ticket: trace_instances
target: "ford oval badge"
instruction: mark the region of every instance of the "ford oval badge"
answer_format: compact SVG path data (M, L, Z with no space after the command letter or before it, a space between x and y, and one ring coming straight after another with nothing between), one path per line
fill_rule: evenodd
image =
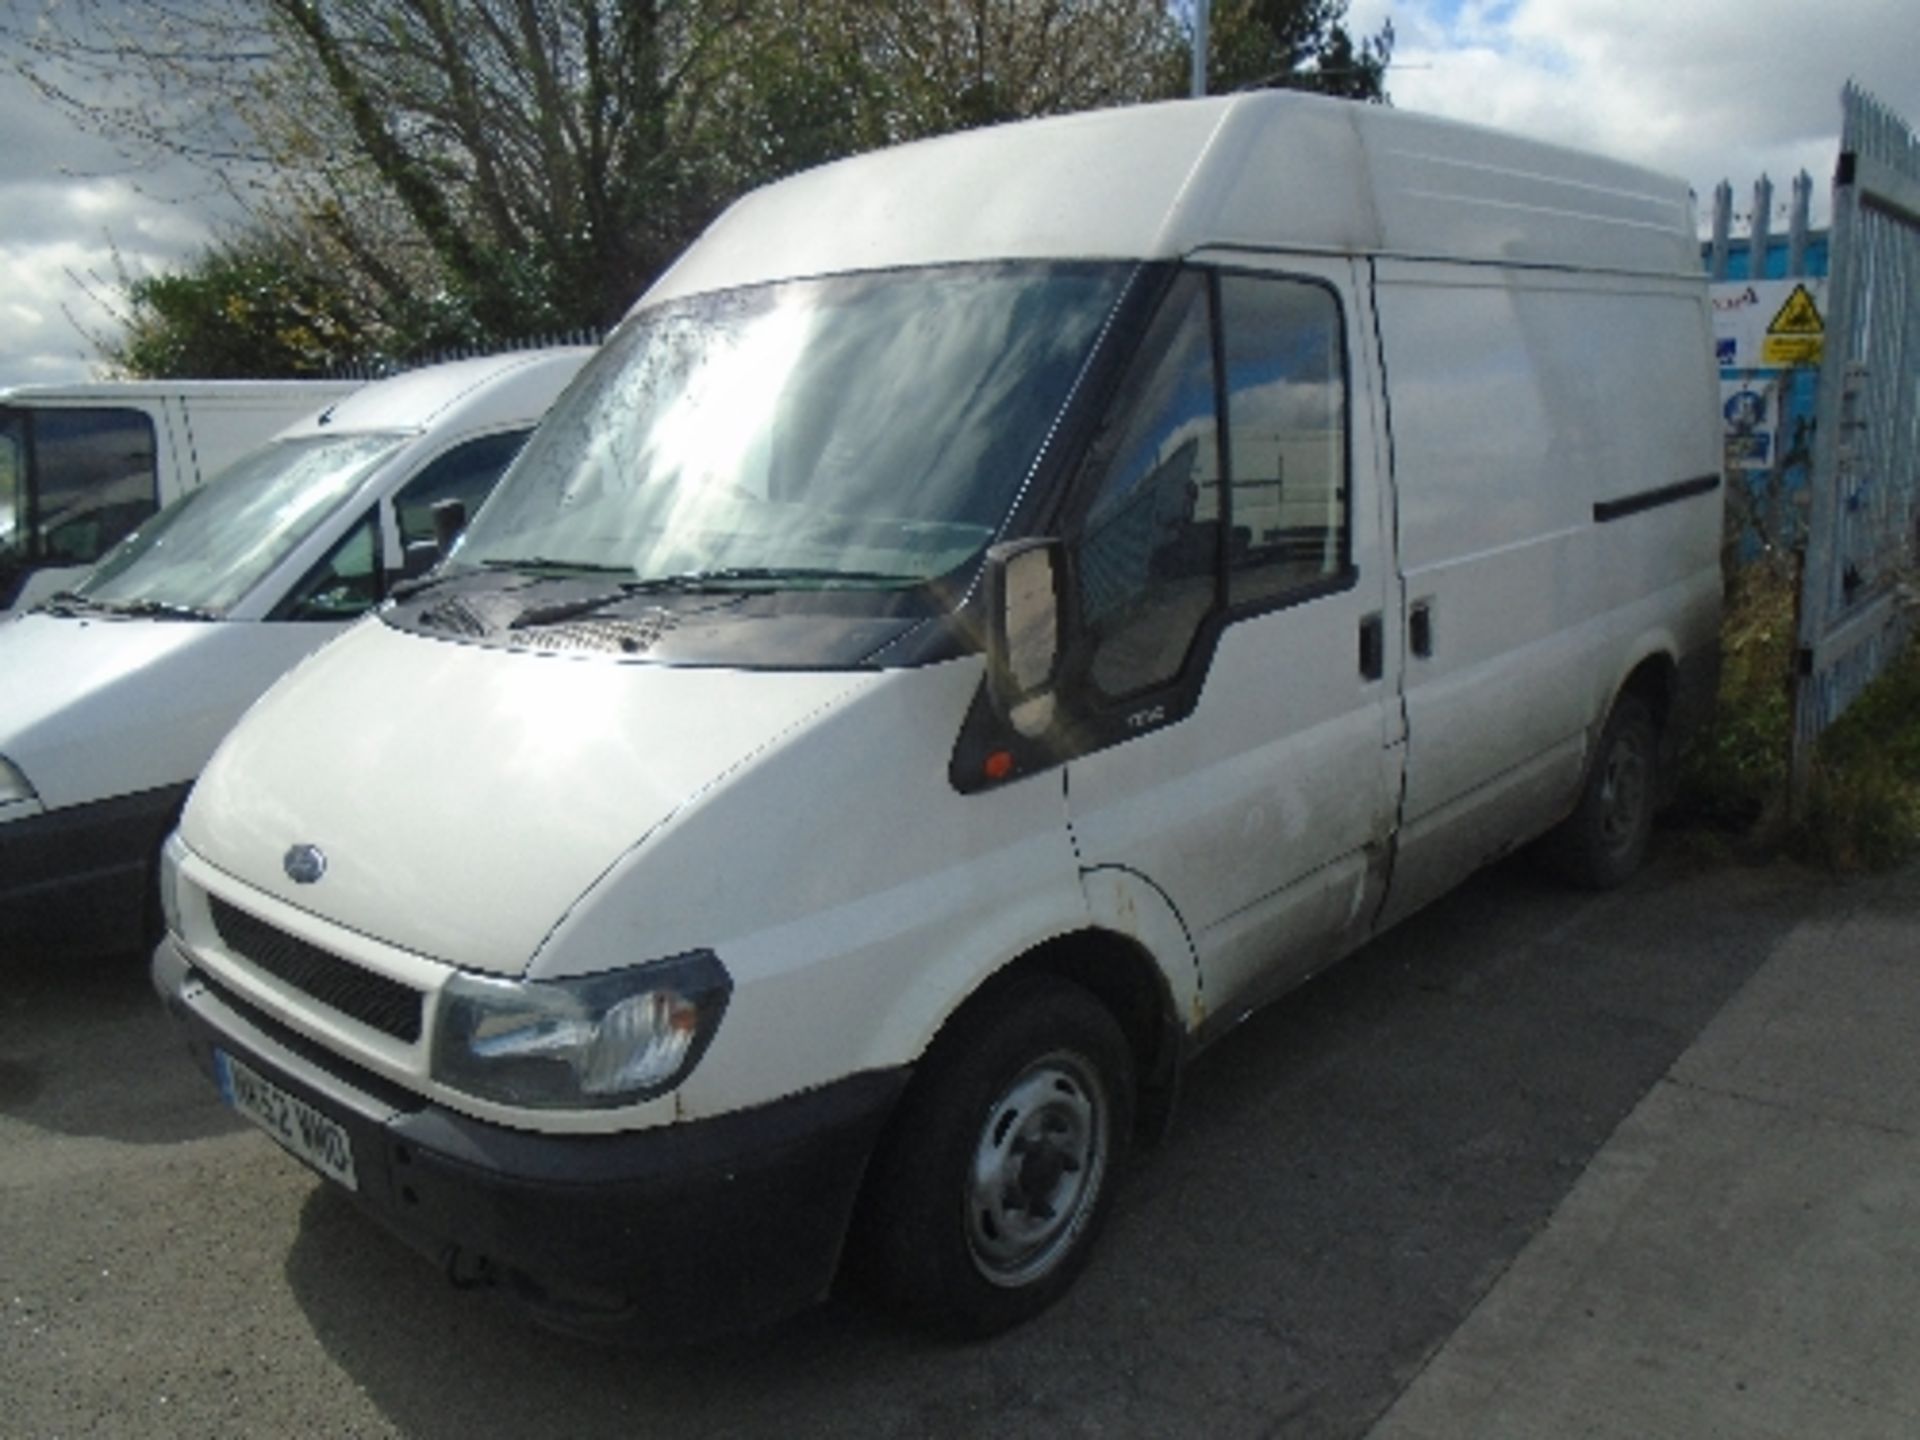
M296 844L288 849L283 858L283 868L290 879L299 884L311 884L317 882L325 873L327 862L324 853L316 846L309 844Z

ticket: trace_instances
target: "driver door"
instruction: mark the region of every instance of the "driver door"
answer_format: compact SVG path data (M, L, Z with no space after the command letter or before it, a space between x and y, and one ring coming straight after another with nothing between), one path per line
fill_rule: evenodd
M1367 933L1384 889L1403 758L1398 627L1385 624L1395 593L1366 294L1350 261L1226 255L1177 275L1080 476L1071 539L1087 662L1084 700L1121 738L1068 764L1071 829L1085 870L1118 867L1143 876L1171 900L1194 942L1208 1020L1222 1023L1350 948Z

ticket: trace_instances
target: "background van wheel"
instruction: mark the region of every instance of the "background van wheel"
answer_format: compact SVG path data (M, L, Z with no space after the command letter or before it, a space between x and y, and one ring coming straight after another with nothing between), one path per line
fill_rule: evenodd
M995 1334L1035 1315L1064 1293L1084 1265L1105 1213L1133 1120L1133 1064L1128 1044L1110 1013L1085 990L1049 975L1016 979L960 1013L930 1049L873 1164L858 1221L853 1260L859 1277L893 1307L931 1328L974 1338Z
M1650 708L1640 697L1625 693L1618 698L1604 728L1574 812L1544 840L1543 855L1561 876L1587 889L1604 890L1623 884L1642 864L1648 850L1657 795L1659 739Z

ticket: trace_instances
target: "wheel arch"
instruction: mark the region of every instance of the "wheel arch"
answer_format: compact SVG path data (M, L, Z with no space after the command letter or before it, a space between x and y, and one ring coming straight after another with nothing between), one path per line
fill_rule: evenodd
M1672 713L1678 682L1678 666L1670 647L1659 647L1642 654L1615 690L1609 710L1621 694L1633 694L1645 702L1651 711L1657 730L1665 731ZM1600 722L1604 726L1606 716L1602 715Z
M1647 706L1654 724L1658 753L1656 802L1663 805L1673 794L1683 726L1676 724L1681 706L1682 675L1672 646L1655 641L1643 649L1614 690L1594 724L1590 744L1596 747L1609 719L1622 696L1633 695Z
M1126 1039L1135 1063L1137 1138L1157 1140L1171 1121L1179 1076L1188 1052L1187 1034L1165 972L1143 941L1108 927L1092 924L1041 940L983 978L946 1013L921 1050L921 1061L974 1012L994 1004L1024 977L1037 973L1051 975L1085 990L1113 1015Z
M1158 1140L1170 1124L1180 1075L1187 1052L1186 1033L1165 973L1142 941L1110 929L1093 927L1055 938L1020 957L1002 973L1010 976L1036 972L1048 973L1085 989L1115 1017L1135 1057L1136 1131L1141 1139Z

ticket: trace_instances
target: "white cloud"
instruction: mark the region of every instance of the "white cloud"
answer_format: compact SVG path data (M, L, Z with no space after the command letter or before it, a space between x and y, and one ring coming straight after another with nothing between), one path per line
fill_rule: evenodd
M93 304L72 277L103 258L75 244L43 244L25 247L0 246L0 288L9 298L6 306L4 352L0 354L0 385L82 378L97 358L81 327L103 329L111 325L111 318Z
M153 204L130 193L103 193L96 186L83 186L64 196L56 191L38 211L30 232L16 239L14 225L0 232L0 294L7 296L7 322L0 332L0 384L84 379L101 363L94 337L115 334L120 321L109 306L120 304L119 285L172 265L211 238L203 225L175 213L145 214L142 207ZM0 187L0 209L12 210L22 202L21 187Z
M93 337L113 334L119 321L104 301L117 304L119 282L174 266L213 238L204 202L168 201L167 190L190 194L177 177L133 173L103 140L83 133L9 70L0 69L0 132L8 137L0 152L0 291L7 303L0 328L0 386L87 379L102 363Z

